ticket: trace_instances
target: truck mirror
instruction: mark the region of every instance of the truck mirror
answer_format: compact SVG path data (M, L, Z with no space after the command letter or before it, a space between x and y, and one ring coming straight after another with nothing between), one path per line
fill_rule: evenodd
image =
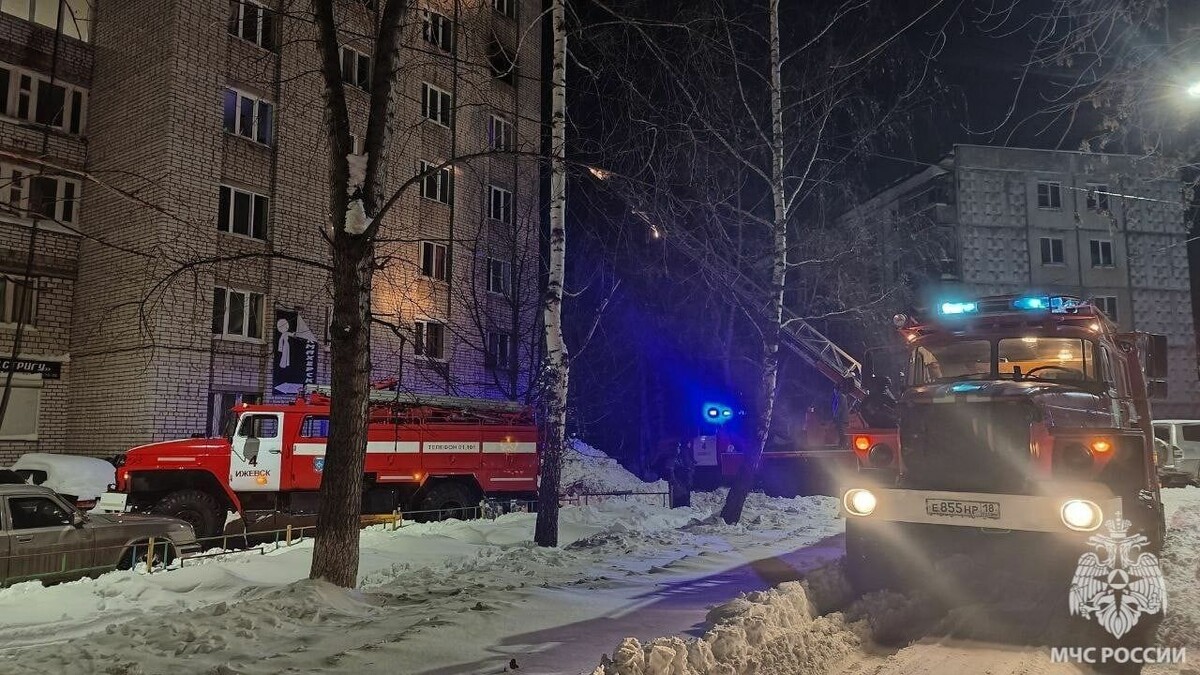
M1166 379L1168 375L1167 355L1168 351L1166 335L1148 334L1147 339L1146 370L1147 378L1152 380L1157 379Z
M1164 380L1152 380L1147 383L1148 397L1152 399L1163 399L1167 397L1168 393L1168 383Z

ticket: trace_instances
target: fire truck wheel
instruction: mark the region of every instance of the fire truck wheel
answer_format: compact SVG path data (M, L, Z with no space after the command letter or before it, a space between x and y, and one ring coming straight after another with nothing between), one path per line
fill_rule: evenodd
M431 520L444 520L450 518L467 519L475 514L475 508L480 500L473 490L461 483L448 481L431 486L421 501L420 510L426 512L426 517Z
M200 490L179 490L165 496L152 508L152 512L178 518L191 524L198 538L212 537L220 534L222 511L218 502L211 494Z

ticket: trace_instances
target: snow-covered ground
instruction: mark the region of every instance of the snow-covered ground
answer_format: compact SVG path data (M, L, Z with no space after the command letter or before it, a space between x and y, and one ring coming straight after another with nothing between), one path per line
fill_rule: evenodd
M247 552L189 562L180 569L151 575L122 573L45 588L35 582L0 590L0 673L214 673L222 675L283 672L452 674L505 672L513 658L522 673L589 673L607 653L600 673L669 675L820 672L846 674L953 672L1029 673L1078 672L1074 667L1051 663L1046 647L1015 647L915 635L916 643L882 648L871 642L881 629L911 629L920 610L911 599L890 595L852 600L836 561L843 554L835 499L821 497L785 499L751 495L742 524L728 527L716 518L723 494L695 494L693 508L677 509L623 501L563 509L559 549L540 549L531 544L534 514L508 514L495 520L412 524L394 532L384 525L363 531L359 590L349 591L305 580L311 558L311 541L265 553ZM1170 541L1162 559L1170 593L1169 613L1160 633L1161 644L1200 649L1200 592L1194 588L1200 571L1200 488L1167 490ZM582 491L652 490L599 452L578 445L563 474L587 479Z

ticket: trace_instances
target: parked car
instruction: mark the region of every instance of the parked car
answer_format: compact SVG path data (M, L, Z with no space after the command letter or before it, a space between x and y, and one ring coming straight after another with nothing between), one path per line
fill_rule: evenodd
M89 515L75 508L66 500L48 488L24 484L1 484L0 489L0 583L6 585L26 580L63 581L97 574L119 568L127 569L150 558L156 563L169 563L173 558L199 549L193 529L187 522L169 517L131 514ZM147 556L147 546L152 537L155 541L154 556Z
M1187 476L1187 483L1200 484L1200 420L1157 420L1153 421L1154 436L1170 445L1178 447L1181 452L1181 456L1175 459L1174 466L1179 473Z
M1161 484L1165 487L1183 486L1191 483L1194 477L1177 468L1177 463L1183 459L1183 451L1177 446L1171 445L1157 436L1154 440L1157 459L1157 468Z
M10 469L22 478L24 482L47 487L75 504L79 510L88 511L95 507L100 495L105 493L109 485L115 482L115 467L107 461L87 456L44 453L28 453L21 456Z

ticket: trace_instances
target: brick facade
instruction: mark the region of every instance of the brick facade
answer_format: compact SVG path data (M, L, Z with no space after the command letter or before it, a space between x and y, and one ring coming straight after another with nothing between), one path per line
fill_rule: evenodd
M87 89L86 126L79 135L0 117L0 162L15 163L13 156L52 157L53 171L77 177L83 188L74 225L42 222L35 245L38 292L37 318L23 336L22 358L61 361L61 379L43 380L36 440L0 441L0 465L29 450L113 455L139 443L213 432L224 405L240 397L288 398L273 389L276 311L296 312L317 337L317 383L329 381L325 329L330 303L327 244L328 143L322 124L321 83L305 1L275 3L277 42L272 50L229 32L230 0L166 0L155 3L96 2L89 45L6 15L0 15L0 61ZM399 377L407 390L490 397L522 397L528 386L538 335L538 166L533 158L540 144L540 29L528 29L540 7L531 0L518 1L516 19L497 14L490 0L438 0L423 5L455 22L453 53L422 39L423 11L411 11L406 20L394 138L387 182L396 191L417 174L420 162L455 160L453 204L422 198L418 183L406 188L381 227L374 311L381 323L373 332L373 379ZM223 104L229 89L272 106L272 139L262 143L223 129ZM32 221L20 213L0 220L0 265L7 276L23 274ZM369 55L372 46L358 36L371 34L376 16L363 2L346 0L336 5L347 45ZM227 288L260 309L253 318L261 330L250 330L230 304L222 331L238 325L247 336L214 335L214 290ZM421 86L424 81L453 94L453 121L446 127L421 118ZM418 356L413 348L417 319L445 324L445 354L440 360ZM265 230L251 233L219 230L218 217L237 220L246 204L266 205ZM450 253L446 280L421 275L421 241L443 244ZM516 368L496 369L486 357L489 330L513 336ZM489 117L495 113L514 125L515 153L489 153ZM488 185L513 191L512 224L488 218ZM488 292L488 257L507 263L514 290L507 296ZM353 134L365 133L367 93L346 87ZM494 76L491 60L497 43L513 56L518 70L508 83ZM232 201L229 212L218 205L228 191L265 197L267 201ZM13 329L0 324L0 350L11 351Z

